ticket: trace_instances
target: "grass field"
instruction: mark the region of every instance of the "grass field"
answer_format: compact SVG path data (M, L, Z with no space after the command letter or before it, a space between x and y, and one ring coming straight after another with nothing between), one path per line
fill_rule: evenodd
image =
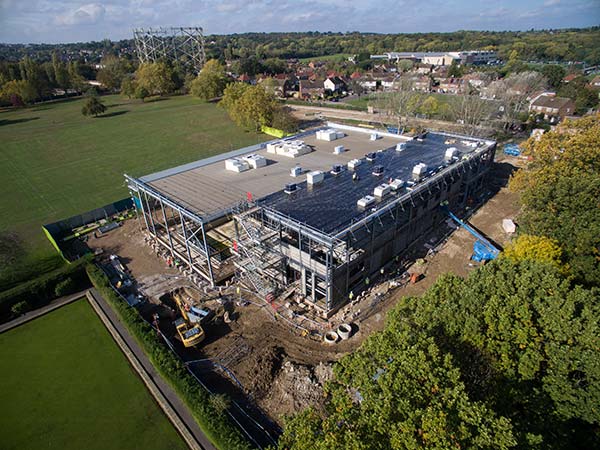
M87 302L82 299L0 335L0 372L2 376L2 388L0 392L0 404L4 405L0 420L2 449L58 449L62 450L77 449L119 449L128 450L138 448L147 450L186 449L186 445L150 395L143 383L129 366L126 360Z
M346 60L350 55L351 54L342 53L338 53L338 54L319 56L304 58L300 58L299 61L305 63L313 61L336 61L340 62Z
M109 110L104 117L88 118L81 116L82 99L45 104L20 110L0 112L0 212L0 235L10 235L16 253L27 257L15 259L13 267L34 267L41 260L47 259L46 265L35 270L43 271L58 263L54 251L41 232L41 225L96 208L127 196L123 173L141 175L266 140L266 135L244 132L233 123L221 108L187 96L160 99L143 103L138 100L132 101L116 96L102 97ZM2 287L0 272L0 292Z

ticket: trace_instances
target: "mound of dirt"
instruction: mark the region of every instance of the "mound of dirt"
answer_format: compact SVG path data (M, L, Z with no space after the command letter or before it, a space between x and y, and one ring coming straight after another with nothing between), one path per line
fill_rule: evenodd
M333 376L331 364L320 363L315 367L301 365L288 360L283 365L280 372L275 378L268 393L261 401L266 409L273 412L277 421L281 422L284 416L296 413L310 406L320 409L323 407L325 398L323 388L325 382L330 380Z
M244 387L254 398L258 399L264 396L271 387L274 379L280 370L284 353L282 348L277 346L272 346L260 349L255 349L251 352L249 357L245 360L243 365L237 368L238 375L240 379L246 380Z

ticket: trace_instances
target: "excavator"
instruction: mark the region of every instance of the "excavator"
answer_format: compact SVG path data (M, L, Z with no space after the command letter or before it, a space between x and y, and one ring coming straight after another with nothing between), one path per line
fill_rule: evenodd
M202 319L196 312L191 310L195 307L190 307L183 299L179 293L174 292L173 297L181 313L182 317L177 319L174 323L177 331L185 347L192 347L203 341L205 337L205 332L198 322Z

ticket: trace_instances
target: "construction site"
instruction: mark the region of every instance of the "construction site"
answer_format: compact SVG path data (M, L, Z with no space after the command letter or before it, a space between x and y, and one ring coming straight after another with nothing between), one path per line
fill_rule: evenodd
M432 132L410 137L329 122L328 127L214 157L139 178L125 177L153 244L161 246L192 281L213 287L237 280L264 302L292 299L296 314L304 312L326 319L363 290L392 263L397 263L408 249L417 244L437 226L448 219L447 211L461 212L481 191L484 177L493 162L496 144L492 141Z
M89 237L87 244L96 254L104 254L109 275L129 303L168 338L176 352L211 392L228 394L234 403L230 412L249 436L265 447L275 439L284 417L308 406L322 407L324 385L332 376L332 363L355 349L371 334L383 328L387 311L402 297L421 295L442 273L450 271L465 277L482 262L493 258L509 236L501 224L504 218L515 217L518 207L517 197L504 187L516 161L494 162L496 144L489 140L432 132L403 136L371 129L329 123L324 127L139 178L126 177L139 216L106 233Z

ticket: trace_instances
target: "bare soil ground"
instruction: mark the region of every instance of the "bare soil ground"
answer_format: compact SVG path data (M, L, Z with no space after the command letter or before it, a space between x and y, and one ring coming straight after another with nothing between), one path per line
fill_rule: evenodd
M450 235L433 252L418 260L417 267L407 269L420 271L424 276L417 284L404 283L399 287L391 287L389 280L381 280L363 296L338 312L331 322L334 327L345 321L353 322L355 332L349 340L331 346L324 343L321 334L306 334L294 328L268 305L260 302L247 293L236 294L233 288L222 292L227 306L216 309L216 316L205 328L207 336L194 357L211 359L226 367L243 387L244 393L251 398L276 421L281 423L283 417L310 405L320 407L323 401L323 383L330 378L332 363L355 349L372 333L383 328L387 311L402 297L421 295L442 273L451 272L466 277L477 265L469 260L473 249L474 238L462 228L452 232L449 227L438 233ZM145 244L143 231L137 220L132 220L100 239L91 238L88 244L93 248L103 248L105 252L118 254L136 279L145 282L148 289L154 283L164 292L187 284L178 271L167 267L163 259L159 259L151 248ZM514 158L507 160L499 158L489 178L490 199L470 217L468 222L501 247L511 238L501 228L502 218L515 219L519 210L518 198L505 187L509 175L520 161ZM214 302L221 299L218 291L205 293L197 291L199 297ZM228 310L233 321L225 323L221 313ZM159 302L157 293L152 301Z

